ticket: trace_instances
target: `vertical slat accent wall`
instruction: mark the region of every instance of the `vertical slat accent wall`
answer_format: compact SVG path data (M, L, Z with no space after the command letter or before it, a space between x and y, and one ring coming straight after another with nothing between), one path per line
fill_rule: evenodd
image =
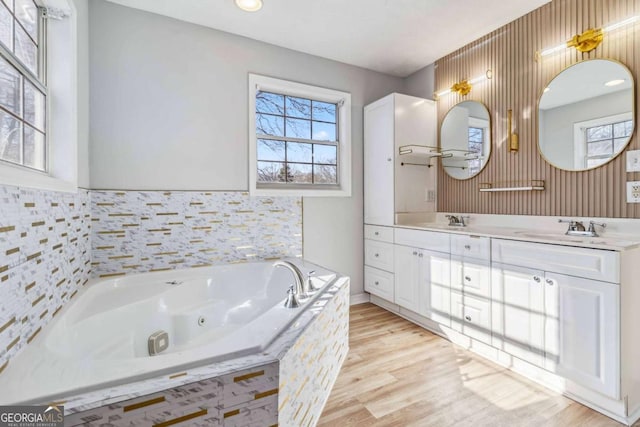
M464 97L454 93L442 97L438 101L438 119L439 127L448 110L460 101L474 100L484 103L491 113L492 137L492 154L485 169L476 177L466 180L456 180L448 176L440 164L438 168L438 211L497 214L640 218L640 204L626 204L626 181L640 180L640 173L626 173L624 153L606 165L590 171L578 172L563 171L548 164L541 156L538 149L537 108L539 98L547 84L566 67L586 59L604 58L619 61L630 69L635 79L636 114L636 129L626 150L639 149L638 132L638 71L640 67L640 22L605 35L604 41L597 49L584 54L572 49L545 57L536 63L535 52L558 45L589 28L599 28L640 14L640 0L555 0L441 59L436 62L435 77L436 91L440 91L465 78L472 78L484 74L488 68L494 72L492 79L474 86L470 94ZM479 193L480 183L485 182L506 185L533 180L545 180L545 191ZM509 154L507 144L507 112L513 109L513 126L520 139L520 151Z

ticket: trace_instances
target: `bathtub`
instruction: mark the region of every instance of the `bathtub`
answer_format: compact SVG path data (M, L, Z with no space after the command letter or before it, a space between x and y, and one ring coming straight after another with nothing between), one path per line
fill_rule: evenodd
M293 282L292 272L283 268L274 268L270 262L260 262L140 274L105 280L94 280L70 302L24 351L12 360L0 378L0 404L25 404L49 402L68 396L172 373L180 370L231 359L262 351L306 309L336 278L336 274L320 267L300 260L289 260L296 264L305 275L315 269L314 286L322 288L296 309L285 308L286 291ZM157 355L150 356L148 342L150 336L159 331L167 332L169 347Z

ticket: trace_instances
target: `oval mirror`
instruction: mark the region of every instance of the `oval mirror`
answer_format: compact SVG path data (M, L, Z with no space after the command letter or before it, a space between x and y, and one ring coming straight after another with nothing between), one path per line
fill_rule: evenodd
M468 179L478 174L485 167L491 152L491 139L490 116L488 110L482 103L475 101L464 101L457 104L448 111L442 122L440 136L440 147L442 154L442 164L447 174L456 179Z
M538 108L539 133L538 144L540 152L544 159L555 167L570 171L581 171L595 168L607 163L621 153L629 142L634 129L634 82L632 74L625 66L615 61L601 59L585 60L569 67L557 75L544 90L540 98Z

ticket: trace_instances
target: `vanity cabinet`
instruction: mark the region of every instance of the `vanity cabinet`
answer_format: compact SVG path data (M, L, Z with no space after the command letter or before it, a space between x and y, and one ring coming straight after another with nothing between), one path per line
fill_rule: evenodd
M394 226L395 213L414 213L435 211L434 200L427 202L427 188L435 190L435 168L417 167L403 167L399 158L399 146L417 144L436 147L436 110L435 101L394 93L364 107L364 224Z
M620 314L619 284L583 277L587 276L616 279L619 273L618 252L494 239L492 272L493 306L493 344L504 351L546 369L580 385L617 400L620 395ZM521 259L524 266L505 264L504 259ZM543 270L529 267L538 264ZM558 269L574 275L558 273ZM541 262L556 257L553 262Z

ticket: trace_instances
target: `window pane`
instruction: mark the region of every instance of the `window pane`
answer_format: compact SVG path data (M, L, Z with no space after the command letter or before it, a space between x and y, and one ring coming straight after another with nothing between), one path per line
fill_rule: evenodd
M300 98L286 96L286 116L293 117L309 119L311 118L311 100Z
M284 115L284 96L267 92L259 91L256 96L256 111L259 112L272 114L277 115Z
M287 179L288 182L300 183L312 183L312 165L289 163L289 175Z
M314 182L322 184L337 184L337 166L321 165L314 165Z
M625 121L627 122L623 122L614 124L614 137L618 138L619 137L623 137L630 136L632 129L632 121Z
M285 167L285 163L275 162L268 162L258 161L257 170L257 178L258 182L286 182L286 176L284 172Z
M326 103L317 101L313 101L312 110L312 119L315 120L327 122L336 123L336 104Z
M32 0L15 0L15 13L16 17L22 25L27 31L33 40L37 40L37 17L38 15L36 6Z
M613 145L611 139L606 141L596 142L587 144L587 153L589 157L600 155L611 155L613 152Z
M260 160L278 161L283 162L285 161L285 143L282 141L275 141L271 140L259 139L257 143L257 159Z
M604 158L602 159L587 159L587 167L590 168L598 166L608 162L609 158Z
M29 82L25 80L24 95L24 101L25 105L24 110L24 119L38 129L44 132L45 130L45 96Z
M617 153L624 149L629 139L628 137L622 137L624 138L614 139L614 153Z
M481 128L469 127L469 142L483 143L483 129Z
M20 94L21 82L21 76L16 69L1 57L0 58L0 105L11 111L21 117L21 98Z
M298 143L287 142L287 162L297 162L312 163L312 144Z
M307 120L300 119L286 118L286 136L289 137L294 138L311 139L311 122Z
M327 123L313 121L313 138L311 139L322 141L336 141L336 125Z
M0 5L0 41L11 51L13 51L13 46L12 42L13 38L13 26L14 20L10 13L4 5Z
M611 138L612 136L612 125L604 125L602 126L598 126L586 129L586 133L587 141L596 141L604 139Z
M314 149L314 163L319 163L335 165L337 164L337 147L335 146L324 145L318 144L314 144L313 151Z
M256 116L256 132L260 134L278 136L284 136L284 117L257 113Z
M44 171L46 169L45 164L45 138L44 134L25 124L24 135L24 165Z
M21 122L4 112L0 111L0 159L1 159L17 163L21 163Z
M37 76L37 47L29 37L19 25L15 25L15 55Z

